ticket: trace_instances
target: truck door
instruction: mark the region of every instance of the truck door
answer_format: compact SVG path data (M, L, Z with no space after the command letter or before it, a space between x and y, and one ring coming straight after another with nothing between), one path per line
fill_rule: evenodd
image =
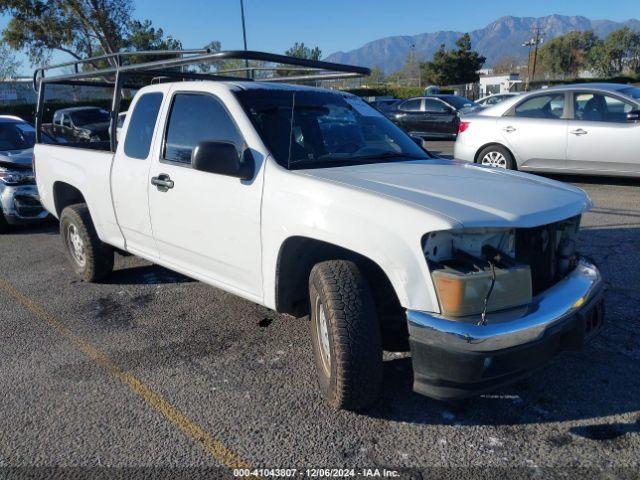
M191 154L200 141L221 141L233 144L239 155L247 148L247 143L228 108L241 108L230 92L221 92L226 101L210 93L210 87L190 86L189 92L174 87L164 132L162 146L151 171L149 196L152 226L163 265L245 297L257 300L262 298L260 221L262 178L257 172L255 179L247 181L228 176L191 169ZM256 172L260 171L260 159L256 159Z
M111 175L112 194L117 221L124 237L128 251L154 261L159 257L157 248L152 234L148 198L149 187L148 182L153 146L154 133L164 95L162 91L151 91L136 98L134 102L127 126L125 121L126 135L118 147Z

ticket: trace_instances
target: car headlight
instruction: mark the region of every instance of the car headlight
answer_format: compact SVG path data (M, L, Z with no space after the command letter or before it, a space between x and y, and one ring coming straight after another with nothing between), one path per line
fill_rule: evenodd
M530 267L515 261L515 230L500 230L484 229L473 231L461 231L437 232L427 235L423 242L425 256L429 264L432 279L443 316L460 317L487 313L528 304L532 298L532 284Z
M18 185L28 183L32 183L34 180L34 176L32 170L13 170L0 167L0 181L7 185Z

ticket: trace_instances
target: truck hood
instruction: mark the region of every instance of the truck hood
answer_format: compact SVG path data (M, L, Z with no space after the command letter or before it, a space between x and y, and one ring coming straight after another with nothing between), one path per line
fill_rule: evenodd
M0 166L8 167L23 168L30 168L32 164L32 157L33 149L26 149L24 150L18 150L4 151L0 150Z
M553 180L524 173L478 166L464 162L437 159L406 162L395 162L303 170L297 173L365 191L418 207L457 223L464 228L487 227L514 227L527 228L555 222L580 214L592 206L589 198L581 189Z

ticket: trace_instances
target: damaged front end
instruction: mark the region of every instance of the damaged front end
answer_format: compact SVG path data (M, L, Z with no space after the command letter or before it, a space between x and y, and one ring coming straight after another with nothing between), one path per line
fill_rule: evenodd
M460 398L483 392L520 378L548 361L563 350L579 348L585 337L599 331L603 322L602 294L603 284L597 268L581 258L576 251L576 237L581 217L577 216L566 220L533 228L459 230L429 233L423 240L423 247L440 307L439 313L408 311L408 320L414 368L414 389L420 393L443 399Z

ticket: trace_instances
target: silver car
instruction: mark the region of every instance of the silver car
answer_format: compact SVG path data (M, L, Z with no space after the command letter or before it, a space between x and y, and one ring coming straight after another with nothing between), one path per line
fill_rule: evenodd
M640 88L628 85L596 83L558 86L521 95L504 101L477 114L466 116L461 123L454 150L454 158L496 167L536 172L575 173L640 177Z
M26 224L40 221L47 218L48 214L40 202L33 172L32 163L33 146L35 141L35 131L33 127L18 117L0 115L0 234L7 232L10 225ZM44 141L51 141L47 137Z
M475 102L482 107L490 107L498 104L504 101L512 98L519 95L519 93L513 92L508 92L510 93L492 94L487 96L480 99Z

